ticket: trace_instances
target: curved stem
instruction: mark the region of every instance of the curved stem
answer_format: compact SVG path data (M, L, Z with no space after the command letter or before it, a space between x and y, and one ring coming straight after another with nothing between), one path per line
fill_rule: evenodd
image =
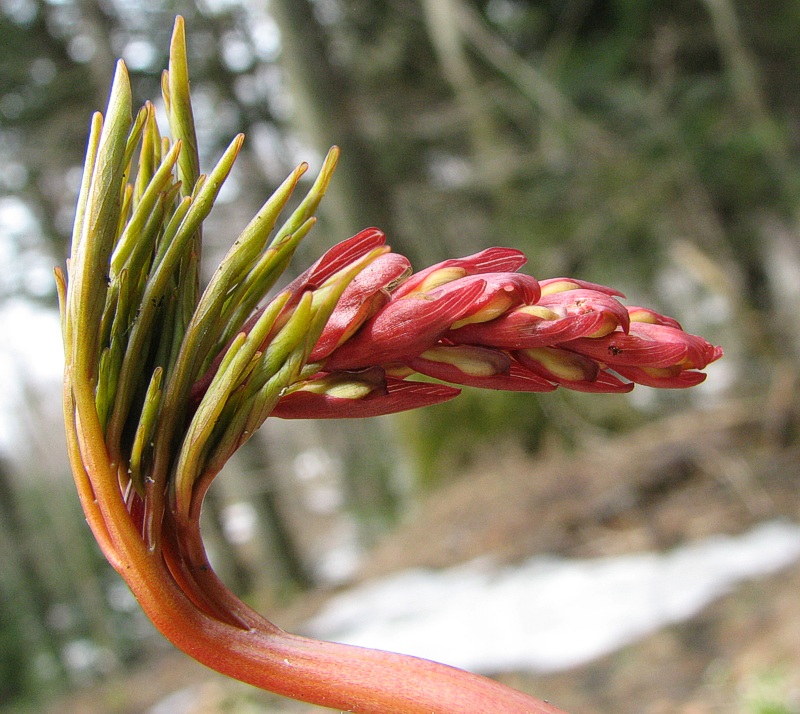
M218 619L242 628L267 625L271 628L278 629L233 594L211 567L202 537L200 522L202 503L216 473L204 472L197 481L193 490L188 516L177 509L169 509L165 517L163 542L170 545L170 568L179 570L185 582L185 591L194 593L211 608L211 612L217 614Z
M254 613L228 592L228 597L249 613L247 630L212 617L198 609L177 586L163 562L153 553L145 558L137 558L135 572L127 572L128 580L142 606L159 630L178 647L213 669L274 693L320 705L348 711L381 714L473 714L477 712L503 712L507 714L559 714L557 709L489 679L430 661L391 653L314 640L286 633ZM153 583L161 583L163 587L153 588Z
M476 712L503 712L507 714L561 714L556 708L487 678L419 658L306 638L286 633L241 603L218 579L211 569L203 570L203 587L210 583L210 608L202 607L182 587L201 585L183 570L186 579L176 578L166 559L178 555L148 547L127 509L114 467L109 463L102 432L92 400L81 399L87 385L74 385L68 369L65 408L70 456L84 511L105 554L131 588L148 617L173 644L210 668L271 692L318 705L366 714L472 714ZM224 620L209 613L219 607L229 614ZM161 533L164 542L173 540L167 531Z
M322 642L285 633L264 620L244 630L216 620L194 608L176 588L156 592L156 599L147 584L166 575L157 561L149 559L137 574L145 588L134 589L141 604L156 625L174 644L213 669L272 692L311 703L348 711L378 714L471 714L477 712L503 712L507 714L558 714L558 709L486 678L422 659L333 643Z
M181 589L195 604L212 617L240 629L248 629L256 622L261 622L262 618L254 611L233 595L219 578L208 560L202 539L198 522L180 522L176 516L170 512L165 519L162 541L164 559L169 570Z

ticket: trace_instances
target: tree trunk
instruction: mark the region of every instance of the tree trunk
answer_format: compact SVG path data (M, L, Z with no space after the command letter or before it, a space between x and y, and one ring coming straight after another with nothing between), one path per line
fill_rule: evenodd
M330 61L323 31L308 0L273 0L270 6L279 24L282 38L282 61L298 108L293 123L301 126L316 150L323 154L333 145L341 146L342 152L338 169L320 213L330 224L333 236L325 239L327 243L342 239L373 224L388 232L392 229L388 195L376 172L367 147L359 134L353 96L344 77Z

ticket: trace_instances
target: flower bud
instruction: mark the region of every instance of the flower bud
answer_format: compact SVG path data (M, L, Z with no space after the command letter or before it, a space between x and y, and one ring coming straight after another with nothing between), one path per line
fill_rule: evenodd
M452 386L400 380L383 376L382 370L376 368L354 373L328 373L301 383L281 397L270 415L288 419L360 418L384 415L437 404L458 396L460 390Z
M467 346L434 346L424 352L417 358L408 361L407 365L417 372L452 383L469 384L474 381L501 374L507 374L510 367L510 359L508 355L500 351L483 347Z
M528 392L549 392L556 389L556 384L528 369L508 353L481 347L467 346L437 346L425 352L419 358L409 361L408 365L422 374L456 384L494 390Z
M592 359L576 353L553 347L543 347L517 351L515 355L523 365L535 373L560 385L576 391L599 393L623 393L631 391L633 384L623 382L607 371L600 368L599 364Z
M624 294L612 288L605 286L578 279L561 277L562 278L551 278L540 281L542 295L551 295L555 293L582 289L589 290L617 297L624 297Z
M601 312L561 317L550 309L540 305L526 305L510 311L493 321L476 324L469 324L450 331L445 335L446 339L458 344L476 344L513 350L542 347L588 335L600 330L605 318Z
M628 312L622 304L606 292L590 289L579 288L543 295L538 304L552 310L563 317L588 314L599 314L603 317L597 328L589 337L599 337L609 333L619 327L627 333L630 321Z
M628 329L629 317L626 309L614 298L604 293L581 288L544 295L535 305L529 304L508 311L497 319L479 324L457 323L447 335L448 339L459 344L477 344L512 349L526 349L542 347L581 337L599 337L609 333L620 327L624 330Z
M691 335L671 326L640 322L634 322L628 335L618 331L601 338L582 338L565 343L562 346L602 362L615 369L619 367L641 367L664 368L676 365L691 369L702 369L721 356L721 350L713 346L701 337Z
M332 353L325 363L325 368L330 370L357 369L375 365L389 365L396 362L402 363L417 356L434 345L456 320L460 319L473 305L476 299L484 293L485 284L479 280L466 282L456 281L428 294L414 294L401 299L393 299L368 321L348 340Z
M648 308L640 307L627 307L631 322L638 322L665 325L681 330L683 329L678 321L670 317L662 315Z
M321 360L327 356L337 347L351 337L356 330L390 300L389 291L393 285L411 270L408 259L396 253L388 253L379 257L356 276L342 294L309 358L312 362Z
M442 290L471 282L480 281L485 285L482 294L478 296L462 317L451 325L452 330L468 324L483 323L495 319L509 310L520 305L527 305L535 303L539 299L540 293L538 282L533 277L521 274L504 272L505 273L490 273L463 278L439 289Z
M445 260L428 268L416 273L398 287L394 294L396 298L404 297L414 292L427 293L447 283L460 278L487 273L516 272L527 260L522 252L507 248L493 247L463 258Z

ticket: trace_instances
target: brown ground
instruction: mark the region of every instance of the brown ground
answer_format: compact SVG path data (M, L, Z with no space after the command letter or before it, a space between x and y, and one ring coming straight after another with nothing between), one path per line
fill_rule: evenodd
M710 411L685 415L649 426L624 438L585 450L569 460L560 458L532 463L519 453L477 467L472 474L440 489L375 550L364 566L363 577L372 577L410 566L444 567L488 553L510 562L542 552L585 557L667 548L715 533L737 534L764 520L781 516L800 523L800 482L797 447L789 445L790 416L755 404L736 403ZM669 628L587 666L553 676L504 675L504 682L552 701L572 714L660 713L705 714L787 714L800 712L800 563L778 574L740 587L689 622ZM162 659L127 678L57 703L52 714L139 714L168 693L194 685L196 703L179 711L194 714L328 711L276 699L213 674L178 654L166 654ZM314 610L319 600L310 598L275 620L288 628Z

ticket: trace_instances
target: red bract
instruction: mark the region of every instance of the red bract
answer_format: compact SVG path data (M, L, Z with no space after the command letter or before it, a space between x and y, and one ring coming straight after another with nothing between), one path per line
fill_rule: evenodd
M350 369L410 360L436 344L451 327L466 323L487 321L505 313L510 308L539 298L538 284L533 277L512 273L486 273L451 280L427 292L413 291L398 297L393 293L391 302L382 309L350 340L332 354L326 366L333 369Z
M367 254L372 250L385 244L385 234L377 228L368 228L330 248L326 253L301 275L289 284L288 289L294 293L298 293L306 289L316 288L341 269L353 263Z
M695 386L703 382L706 378L706 373L692 370L685 370L678 366L664 368L634 367L615 367L615 371L633 383L656 388L686 388Z

